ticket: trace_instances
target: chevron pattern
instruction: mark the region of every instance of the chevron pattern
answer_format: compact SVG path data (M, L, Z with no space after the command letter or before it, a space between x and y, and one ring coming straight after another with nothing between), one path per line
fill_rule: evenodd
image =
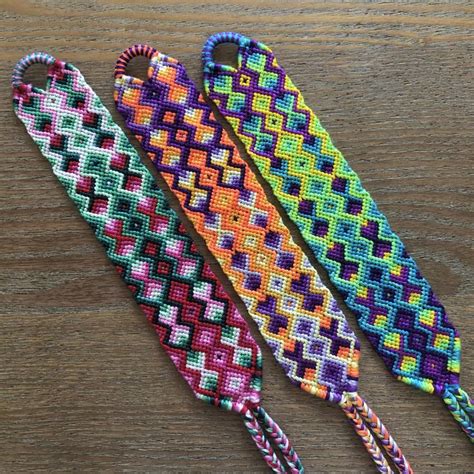
M299 247L295 244L277 211L267 200L263 190L222 127L217 123L211 111L187 75L184 67L175 60L157 52L151 59L148 71L149 79L144 82L136 78L121 74L117 76L115 84L115 97L118 109L123 116L127 125L178 198L185 212L229 277L277 359L292 382L313 394L334 401L340 401L344 392L357 390L359 343L333 298Z
M239 410L248 403L256 404L260 399L262 359L260 351L246 323L224 291L209 267L198 253L175 213L168 207L161 191L156 188L153 178L108 112L74 66L57 61L49 70L47 92L24 85L14 89L14 107L16 113L51 165L54 173L104 246L108 256L159 336L160 342L197 397L213 404Z
M448 384L458 385L460 366L460 339L445 310L399 238L392 230L387 220L339 151L334 147L329 136L316 116L305 103L300 92L277 62L271 50L263 44L234 33L223 33L210 38L202 54L206 57L204 79L206 92L241 140L263 176L271 186L276 196L342 295L346 303L354 312L362 329L391 372L401 380L420 389L440 395ZM211 50L218 41L232 41L239 45L239 69L215 64L210 60Z

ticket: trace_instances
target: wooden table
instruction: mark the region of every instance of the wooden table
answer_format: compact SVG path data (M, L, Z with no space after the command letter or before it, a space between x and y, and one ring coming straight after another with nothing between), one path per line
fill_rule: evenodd
M0 112L0 280L0 472L267 472L239 417L196 401L158 344L154 334L89 229L12 112L8 78L16 60L32 50L44 50L78 66L119 122L112 100L112 70L117 55L131 44L145 41L185 63L192 77L200 83L200 51L207 34L233 29L268 43L360 176L429 279L463 336L463 385L474 394L474 323L472 217L474 80L473 75L474 6L463 3L333 3L243 0L198 2L190 0L100 0L0 0L1 77ZM417 472L466 472L474 470L473 448L438 399L393 380L356 325L354 315L345 311L362 342L360 391L387 424ZM308 472L374 472L372 463L338 408L308 395L289 384L251 321L251 327L264 352L264 404L290 436ZM28 77L38 81L45 75L41 68L33 68Z

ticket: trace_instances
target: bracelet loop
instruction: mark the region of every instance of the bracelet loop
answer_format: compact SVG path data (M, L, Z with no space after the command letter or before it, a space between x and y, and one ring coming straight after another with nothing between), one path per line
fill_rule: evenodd
M144 56L151 59L157 51L156 49L148 45L142 44L137 44L125 50L119 57L116 63L114 73L114 77L118 78L124 75L127 66L130 61L135 57L140 56Z
M34 52L25 56L18 61L14 68L11 79L11 83L13 87L20 87L23 83L23 77L26 70L32 65L36 63L44 64L50 66L55 63L56 59L52 56L44 52Z
M222 32L210 36L205 43L202 52L202 58L204 70L207 72L211 72L216 70L234 72L237 70L233 66L216 63L213 59L213 53L216 46L223 43L233 43L241 47L247 46L251 41L251 39L238 33L228 32Z

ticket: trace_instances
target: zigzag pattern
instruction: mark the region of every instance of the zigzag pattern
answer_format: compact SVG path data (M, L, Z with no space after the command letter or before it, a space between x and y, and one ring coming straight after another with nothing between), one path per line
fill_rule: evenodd
M322 283L299 247L295 244L277 211L267 200L263 190L223 129L216 121L211 111L187 75L184 67L172 58L156 53L151 59L148 72L149 78L146 82L120 73L116 79L116 103L127 124L181 203L185 212L229 277L277 359L293 383L318 396L340 402L343 392L357 390L359 343L327 288Z
M106 249L107 254L148 319L155 328L162 345L197 397L214 404L239 410L248 403L257 404L260 399L262 360L260 350L251 335L248 326L224 291L209 267L198 253L174 212L169 208L161 191L155 187L153 178L108 112L74 66L57 61L49 70L47 92L24 85L14 90L15 112L52 166L54 173Z
M210 38L203 52L205 63L204 83L206 91L242 141L263 176L270 184L275 194L344 298L345 302L355 313L361 328L393 374L403 381L426 391L442 394L447 384L458 384L460 368L460 340L444 309L404 246L342 155L333 145L328 134L267 46L233 33L224 33ZM212 48L220 41L232 41L239 45L238 57L239 69L215 64L211 62Z

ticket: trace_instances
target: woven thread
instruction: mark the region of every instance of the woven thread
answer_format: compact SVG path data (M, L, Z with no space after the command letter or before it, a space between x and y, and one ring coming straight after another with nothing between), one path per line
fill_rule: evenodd
M226 273L282 368L293 383L316 396L339 403L347 392L356 392L358 376L359 343L334 299L299 247L295 244L276 209L268 202L263 189L187 75L183 66L176 60L157 52L150 60L146 82L124 74L115 80L115 101L126 123L180 202L184 211ZM376 463L382 463L376 446L368 448ZM363 429L369 430L362 422Z
M397 235L392 231L387 220L342 155L336 148L317 117L305 103L303 97L266 45L234 33L226 33L211 37L205 47L204 84L206 92L235 132L292 221L296 224L312 252L325 269L347 305L355 314L362 329L393 375L402 381L422 390L442 396L446 386L458 385L460 368L460 339L444 308ZM218 42L230 39L238 45L238 69L227 70L205 62Z
M153 177L144 165L124 134L74 65L56 61L55 67L49 69L47 91L20 85L13 90L13 101L15 112L52 166L52 170L104 246L108 256L157 333L161 344L197 397L212 404L243 414L248 430L249 417L241 412L244 406L260 407L262 362L260 350L250 333L248 326L188 236L174 211L170 209L161 191L156 187ZM254 426L254 438L265 459L276 472L286 472L278 460L274 461L263 431ZM14 82L30 63L47 60L44 55L35 53L21 60L14 72Z

